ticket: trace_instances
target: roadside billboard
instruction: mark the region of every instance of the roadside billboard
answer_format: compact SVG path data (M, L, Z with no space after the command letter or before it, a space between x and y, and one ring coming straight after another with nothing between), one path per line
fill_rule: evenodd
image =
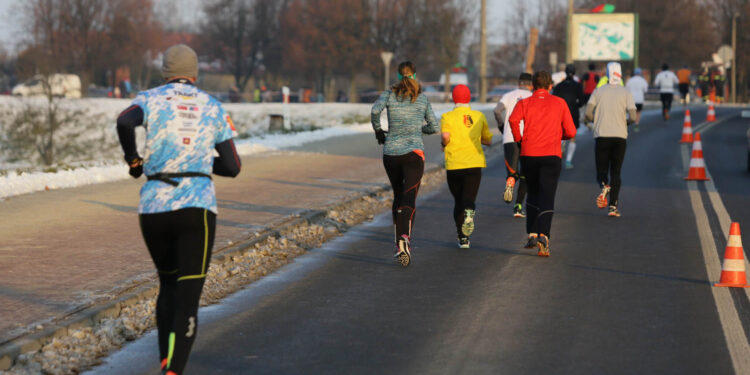
M636 13L613 13L611 14L573 14L571 20L571 53L573 60L596 61L629 61L636 59L637 49L637 35L638 29Z

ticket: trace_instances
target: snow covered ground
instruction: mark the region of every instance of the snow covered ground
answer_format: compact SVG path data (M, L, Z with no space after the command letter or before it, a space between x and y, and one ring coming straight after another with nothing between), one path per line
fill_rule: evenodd
M62 101L60 105L71 111L80 111L85 119L69 125L68 132L75 133L103 134L102 150L89 150L83 159L70 158L60 161L71 167L65 167L49 172L44 172L42 167L28 161L10 163L5 154L0 159L0 171L6 172L0 178L0 199L12 196L46 190L80 186L130 178L122 161L114 124L118 113L129 105L129 101L122 99L80 99ZM279 102L258 104L226 104L225 109L229 112L238 131L236 143L238 152L243 155L279 150L333 137L373 132L369 122L370 104L323 103L319 104L290 104L290 118L295 132L280 134L268 132L271 114L282 114L282 106ZM21 99L10 97L0 97L0 109L6 113L13 113L27 106L45 106L44 99ZM452 104L433 104L437 117L452 108ZM489 109L495 105L476 105L475 109ZM0 127L10 125L0 120ZM388 125L384 114L382 120L383 124ZM142 145L143 135L138 134Z

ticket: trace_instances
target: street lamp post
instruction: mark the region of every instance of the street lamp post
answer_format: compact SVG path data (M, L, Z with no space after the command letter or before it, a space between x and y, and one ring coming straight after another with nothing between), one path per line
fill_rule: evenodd
M389 80L389 74L390 74L389 70L391 59L392 61L393 54L392 52L388 52L384 51L382 52L381 53L381 58L383 62L385 67L384 86L384 90L388 90Z

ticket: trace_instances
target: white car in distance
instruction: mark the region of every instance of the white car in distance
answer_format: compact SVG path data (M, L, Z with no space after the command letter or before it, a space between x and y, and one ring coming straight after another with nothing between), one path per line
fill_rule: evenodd
M77 98L81 98L81 82L79 76L72 74L53 74L48 76L40 75L36 75L30 79L13 87L12 91L12 95L25 97L34 96L46 96L44 80L48 82L51 93L53 97Z

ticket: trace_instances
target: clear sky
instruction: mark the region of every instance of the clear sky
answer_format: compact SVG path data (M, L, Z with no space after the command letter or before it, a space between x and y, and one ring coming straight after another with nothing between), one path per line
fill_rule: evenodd
M0 0L0 29L0 46L7 51L15 51L18 39L22 34L22 27L19 23L20 18L17 14L18 8L25 0ZM521 0L488 0L488 38L491 43L496 43L502 41L501 28L501 22L507 17L513 6L514 1L523 1ZM199 0L178 0L177 3L180 4L180 14L184 17L188 17L195 14L200 2ZM166 0L154 0L157 4Z

